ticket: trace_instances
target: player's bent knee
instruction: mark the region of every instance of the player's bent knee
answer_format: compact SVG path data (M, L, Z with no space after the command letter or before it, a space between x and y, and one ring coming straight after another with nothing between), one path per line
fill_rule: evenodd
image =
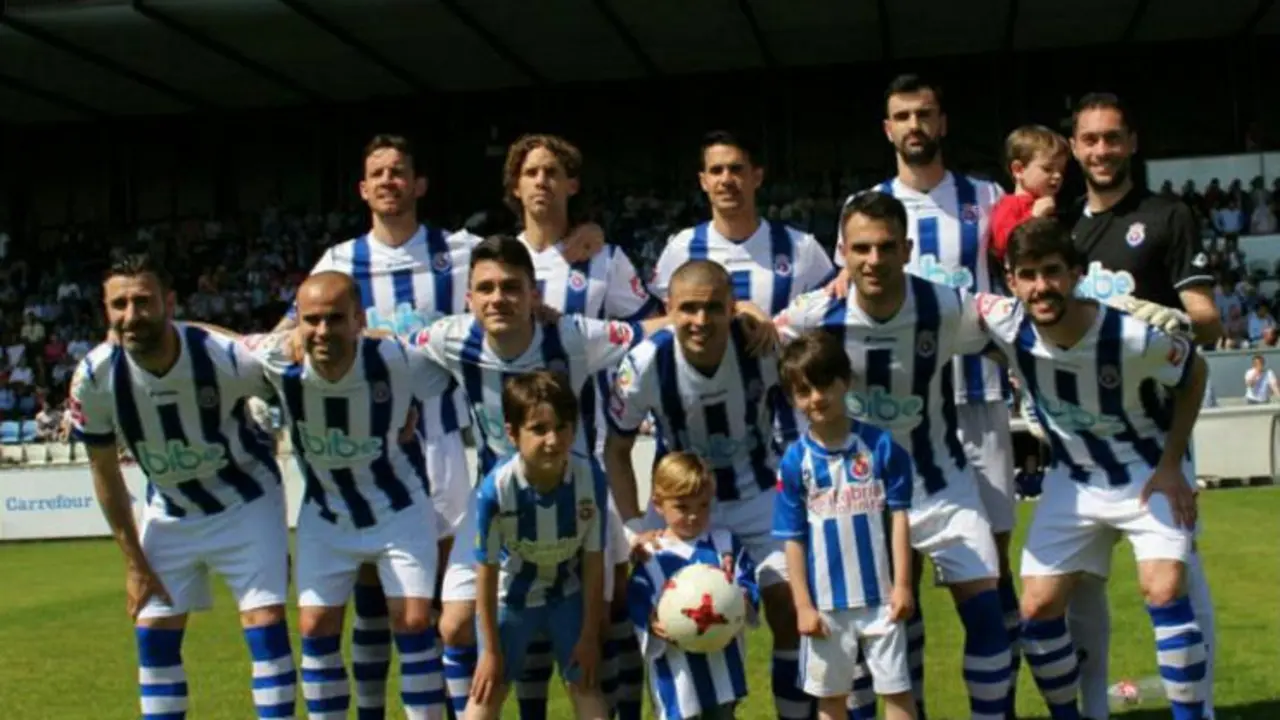
M956 583L949 586L954 600L958 603L963 602L977 595L987 591L996 589L998 582L998 578L980 578L980 579L965 581Z
M325 607L307 606L300 609L298 620L298 632L305 637L326 637L341 634L345 607Z
M264 607L241 611L240 616L242 627L247 628L264 627L285 621L287 616L284 605L273 605Z
M476 645L475 624L475 608L473 603L467 602L444 602L439 623L439 629L442 641L446 646L461 647L470 647Z
M1048 620L1065 616L1068 597L1061 584L1052 582L1040 582L1044 578L1024 578L1024 584L1022 594L1019 601L1021 614L1024 619L1033 620Z
M185 628L188 616L185 613L176 615L151 617L139 617L135 623L136 627L161 630L177 630Z
M426 598L389 598L388 602L394 632L401 634L418 634L426 631L430 626L431 601Z
M1141 562L1139 571L1141 588L1146 602L1150 605L1157 606L1166 605L1173 602L1186 593L1186 577L1185 567L1182 563L1172 560L1158 560Z

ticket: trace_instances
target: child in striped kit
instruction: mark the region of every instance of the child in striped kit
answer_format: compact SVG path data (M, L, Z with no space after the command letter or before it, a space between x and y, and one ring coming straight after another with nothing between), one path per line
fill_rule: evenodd
M884 699L888 720L907 720L916 716L908 662L906 633L903 622L913 611L911 556L907 511L910 505L913 473L910 456L885 432L847 417L845 401L852 378L852 366L839 340L824 331L809 331L784 347L778 371L789 396L810 423L808 431L789 447L779 466L779 491L774 513L774 535L785 543L788 571L801 637L800 669L804 691L818 698L819 720L845 720L847 700L856 683L854 658L865 658L875 693Z
M737 537L729 529L708 527L715 490L715 477L704 460L689 452L673 452L663 457L654 470L652 480L652 506L667 527L644 548L648 556L632 573L628 588L628 605L648 669L655 715L663 720L732 720L736 704L748 693L745 673L746 647L742 633L722 651L714 653L688 653L671 643L656 616L656 608L667 580L689 564L702 563L722 567L744 591L752 610L750 618L754 625L759 604L759 591L755 581L756 567Z

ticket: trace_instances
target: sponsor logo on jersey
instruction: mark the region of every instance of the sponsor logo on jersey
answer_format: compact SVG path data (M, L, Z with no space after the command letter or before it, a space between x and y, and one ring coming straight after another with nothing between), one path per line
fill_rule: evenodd
M1109 298L1130 295L1136 290L1136 282L1133 275L1126 271L1111 271L1104 268L1101 262L1095 261L1089 264L1087 274L1076 284L1075 295L1082 298L1104 301Z
M743 438L734 438L721 434L711 434L704 443L695 442L687 431L680 431L677 438L681 449L700 455L714 468L731 468L739 457L746 457L756 448L758 443L755 432L748 432Z
M864 391L851 391L846 397L847 411L855 418L866 421L873 425L895 429L910 429L919 424L925 400L917 396L894 397L882 386L873 386Z
M142 441L135 444L135 459L150 479L168 484L182 482L186 480L209 478L228 465L225 448L219 445L186 442L179 440L169 440L162 443Z
M908 268L916 275L932 282L959 289L975 289L976 282L973 273L967 268L951 268L946 265L935 255L926 254L920 256L913 268Z
M353 438L341 429L303 422L296 425L307 462L317 468L345 468L368 463L380 458L384 442L381 438L359 437Z
M1131 247L1136 247L1142 244L1146 236L1146 227L1144 223L1140 222L1134 222L1129 227L1125 236L1126 243Z
M774 270L776 274L783 277L789 277L792 273L792 265L790 260L785 254L778 254L774 260Z
M553 577L556 573L556 566L575 557L582 547L582 539L578 537L565 538L547 541L540 541L518 538L512 530L505 539L508 549L526 561L538 566L548 566L546 572Z
M1125 424L1120 418L1103 414L1094 414L1076 405L1063 401L1044 398L1037 403L1039 407L1061 431L1068 433L1077 433L1086 432L1100 436L1112 436L1125 431Z
M834 488L827 488L812 491L807 498L806 504L810 515L824 519L850 516L859 514L879 512L883 511L885 504L885 491L882 483L865 484L861 483L854 485L844 485Z
M433 322L442 317L441 313L415 308L407 302L396 305L394 311L388 315L384 315L372 306L366 310L366 323L368 328L386 330L395 335L404 336L412 335L430 326Z

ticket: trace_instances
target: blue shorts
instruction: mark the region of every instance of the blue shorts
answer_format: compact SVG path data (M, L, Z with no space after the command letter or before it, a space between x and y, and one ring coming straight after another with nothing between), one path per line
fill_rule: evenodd
M516 609L505 606L500 600L498 606L498 619L499 643L504 662L504 683L511 684L522 675L529 646L541 635L549 639L562 676L566 682L575 683L582 677L580 667L569 664L572 654L581 634L584 613L582 594L576 593L540 606ZM484 641L483 630L477 622L477 637L483 647Z

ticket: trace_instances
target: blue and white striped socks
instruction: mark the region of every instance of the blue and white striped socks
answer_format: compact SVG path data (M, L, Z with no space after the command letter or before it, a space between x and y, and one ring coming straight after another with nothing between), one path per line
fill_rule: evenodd
M644 665L634 627L627 613L627 609L624 605L620 610L615 610L612 615L609 633L612 646L612 657L616 665L616 692L612 705L616 712L616 720L641 720L644 692Z
M252 683L254 703L258 718L294 718L297 685L296 672L287 625L284 620L270 625L243 629L252 660Z
M1078 661L1067 627L1065 616L1049 620L1025 620L1022 629L1022 643L1023 655L1044 698L1053 720L1080 720L1077 698L1079 680Z
M774 694L777 717L781 720L807 720L814 715L816 705L814 699L805 693L801 687L798 650L781 650L775 649L772 656L771 673L772 689Z
M353 676L358 720L381 720L385 717L386 685L390 669L392 636L386 599L380 586L357 584L354 590L354 614L351 651Z
M1204 681L1206 669L1206 649L1203 636L1188 597L1184 596L1168 604L1161 606L1147 606L1154 627L1159 671L1170 703L1174 720L1201 720L1204 712Z
M516 682L516 693L521 720L547 720L547 696L554 663L552 645L546 635L540 634L529 644L522 675Z
M450 708L454 716L460 720L464 715L468 701L471 684L478 660L478 654L476 646L446 646L444 652L444 668L445 688Z
M401 693L406 715L409 720L437 720L443 717L446 703L441 655L434 628L418 633L396 633L394 637L401 664Z
M181 655L182 640L185 631L181 629L173 630L138 627L134 629L139 656L139 681L142 718L146 720L181 720L186 717L188 705L188 686Z
M957 609L965 630L963 669L973 720L1004 720L1007 707L1012 664L1007 632L1004 627L1004 617L998 590L992 589L980 593L958 604Z
M1011 669L1006 708L1006 714L1010 717L1016 716L1016 693L1019 673L1021 665L1021 645L1020 640L1021 624L1020 607L1012 577L1002 576L998 585L1001 606L1011 654Z
M341 650L341 636L302 637L302 677L303 691L309 720L346 720L350 701L350 691Z

